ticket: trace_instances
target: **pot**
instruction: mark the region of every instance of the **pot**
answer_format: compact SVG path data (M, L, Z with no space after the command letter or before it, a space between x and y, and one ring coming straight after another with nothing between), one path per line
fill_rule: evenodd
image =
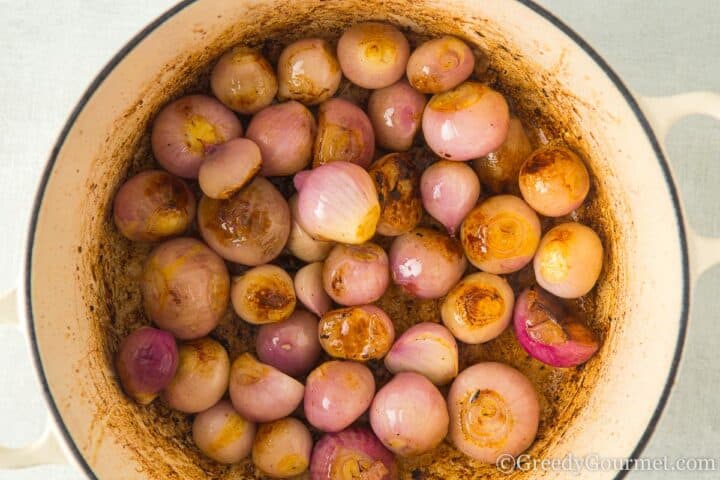
M415 32L455 34L490 53L491 68L503 73L504 87L528 113L539 107L566 142L584 152L594 176L594 218L606 248L605 268L592 299L604 342L597 356L582 369L552 374L573 377L555 390L543 387L541 434L527 453L534 458L559 458L596 453L610 458L638 457L661 415L677 370L686 329L692 286L703 271L720 260L720 240L699 237L685 222L680 200L660 143L671 124L683 116L700 112L720 118L720 95L697 93L655 99L634 97L605 62L567 26L530 0L418 0L306 0L298 3L279 0L186 0L160 17L126 45L97 77L70 117L55 146L38 191L28 236L25 265L18 292L2 298L0 319L17 324L26 333L51 414L48 429L38 442L25 448L0 450L0 467L14 467L69 461L91 478L135 480L165 478L256 478L248 463L221 470L187 446L187 419L157 405L149 411L129 402L117 385L111 359L122 334L143 323L135 280L148 247L125 243L113 229L110 213L112 196L124 177L149 163L147 127L157 109L170 99L201 86L213 61L227 48L240 42L263 45L272 54L277 45L308 35L332 36L348 25L366 19L387 20ZM472 462L445 444L434 454L402 463L403 478L485 478L506 476L493 467ZM555 471L515 472L513 478L563 478L575 474ZM610 470L594 473L600 479L623 473ZM537 384L545 373L527 372ZM247 340L247 332L237 331L241 343Z

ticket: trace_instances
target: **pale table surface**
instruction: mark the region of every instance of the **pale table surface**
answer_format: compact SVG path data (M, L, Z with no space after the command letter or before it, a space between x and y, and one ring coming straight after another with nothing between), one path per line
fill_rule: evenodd
M15 286L22 243L34 189L50 149L69 112L97 72L130 37L173 4L171 0L0 0L0 169L0 292ZM542 0L542 4L568 23L600 53L636 93L662 95L700 89L720 91L720 9L716 0L582 0ZM720 344L720 294L720 268L715 268L703 277L693 299L693 313L680 372L671 400L653 437L643 454L647 457L720 457L720 362L717 355ZM701 233L720 235L720 124L701 117L686 119L671 132L668 151L692 223ZM41 431L47 415L22 337L9 327L0 328L0 445L19 446L32 441ZM14 472L0 471L0 480L56 479L67 480L82 477L68 467L50 466ZM718 472L702 474L655 472L632 472L627 478L718 478Z

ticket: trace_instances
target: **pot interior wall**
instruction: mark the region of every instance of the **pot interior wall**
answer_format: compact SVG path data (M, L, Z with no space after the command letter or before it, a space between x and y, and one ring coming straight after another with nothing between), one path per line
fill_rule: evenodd
M379 19L399 24L414 42L426 36L449 34L460 36L486 54L491 66L480 77L508 94L514 110L530 125L535 144L547 139L565 142L583 154L594 175L590 199L577 217L599 231L605 247L605 266L597 289L572 307L591 314L591 324L604 340L599 354L581 368L553 369L530 359L517 344L510 330L486 345L462 348L464 366L480 360L502 360L529 375L541 395L542 417L538 438L528 453L537 458L552 456L560 444L567 443L592 415L588 410L597 386L610 377L607 366L616 349L622 320L629 314L628 290L630 257L633 247L633 231L627 202L614 175L602 131L588 128L587 122L602 117L601 109L555 79L563 64L545 65L539 54L546 46L518 41L518 31L461 6L462 2L316 1L299 2L247 2L227 8L219 1L197 2L155 32L147 41L163 46L154 62L152 48L142 46L125 61L136 63L108 80L82 115L109 115L112 121L107 130L71 132L84 158L77 160L76 182L82 189L65 191L69 208L77 207L75 223L65 225L75 239L66 257L73 270L74 297L69 300L76 314L61 331L73 351L67 358L76 358L71 367L59 365L45 368L66 374L52 388L78 447L89 464L102 478L261 478L248 460L236 466L221 466L204 458L192 444L189 417L171 411L159 400L149 407L139 407L125 398L113 374L112 359L120 340L133 329L148 322L142 311L137 280L150 246L129 243L118 234L112 223L112 197L126 176L153 165L149 145L148 126L161 105L183 94L207 90L208 69L222 52L238 42L261 48L271 60L276 60L282 46L299 37L318 36L333 39L348 25L365 19ZM445 443L430 454L402 461L403 478L470 478L506 477L493 467L470 460ZM435 302L422 302L409 307L400 293L393 290L383 301L401 330L420 319L439 321ZM252 348L253 329L229 312L213 336L222 340L233 357ZM35 319L40 327L59 329L50 312ZM142 87L128 92L122 82L133 75L143 78ZM68 159L52 176L72 175L75 165ZM516 285L528 284L531 274L528 270L512 278ZM175 40L184 47L169 56L167 43ZM538 473L517 473L510 478L536 478ZM86 406L85 415L70 405L76 402ZM344 92L362 99L364 93L350 89ZM43 364L52 355L44 352ZM49 352L61 346L46 346ZM117 96L109 89L120 88Z

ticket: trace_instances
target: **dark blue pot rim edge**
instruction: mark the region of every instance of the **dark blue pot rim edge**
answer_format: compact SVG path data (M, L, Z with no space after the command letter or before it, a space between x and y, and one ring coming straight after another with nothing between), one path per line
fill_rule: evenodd
M43 367L37 342L33 319L31 296L31 271L33 247L39 212L46 187L60 150L77 118L95 92L114 69L137 45L161 25L197 0L185 0L168 10L134 36L105 66L88 87L71 113L56 141L44 170L35 197L26 242L26 250L22 272L24 296L23 301L26 313L28 336L34 364L40 380L43 393L59 432L63 437L67 446L88 478L98 480L96 476L80 451L63 421L50 389ZM628 458L639 458L655 430L666 405L677 375L686 335L690 303L688 246L684 219L677 189L668 163L653 129L633 96L620 78L601 56L582 38L565 23L532 0L516 0L548 21L574 41L605 73L622 95L642 127L656 155L672 199L681 247L683 284L682 289L682 306L679 331L672 363L661 395L650 422L635 448ZM622 480L630 470L622 470L617 473L614 480Z

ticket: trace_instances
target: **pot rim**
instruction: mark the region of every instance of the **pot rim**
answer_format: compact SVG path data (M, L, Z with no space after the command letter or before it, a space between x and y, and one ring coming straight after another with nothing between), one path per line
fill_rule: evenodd
M198 0L182 0L162 14L132 37L107 63L88 86L67 119L51 151L42 173L34 198L25 244L25 252L21 271L19 300L25 311L25 319L34 367L40 381L42 392L57 430L61 434L63 442L72 455L75 462L89 479L99 480L78 447L64 422L53 396L43 367L34 326L31 293L33 248L39 213L46 188L60 151L77 119L96 91L115 68L134 48L161 25ZM689 316L690 294L690 275L687 231L678 191L672 175L671 169L654 131L638 103L621 79L596 50L568 25L534 0L515 0L543 18L566 35L587 54L608 77L628 104L650 143L659 163L672 200L675 220L678 226L682 271L682 286L680 324L672 362L660 397L646 429L628 458L639 458L653 434L661 417L675 382L684 347ZM629 473L628 469L617 472L614 480L621 480Z

